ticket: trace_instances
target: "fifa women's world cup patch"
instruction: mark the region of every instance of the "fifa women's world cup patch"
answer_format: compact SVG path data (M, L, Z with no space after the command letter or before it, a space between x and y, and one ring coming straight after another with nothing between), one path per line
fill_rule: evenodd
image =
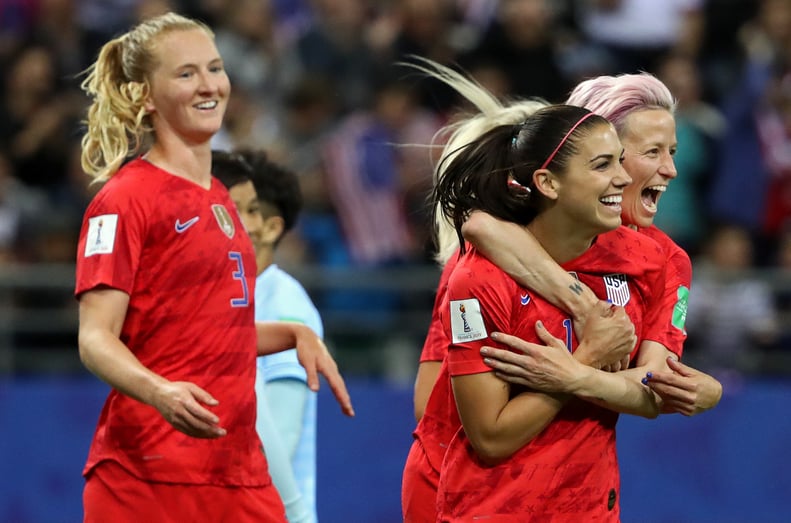
M212 204L212 210L214 215L220 228L229 238L233 238L235 230L234 223L231 216L223 204Z
M453 343L460 343L484 339L488 337L480 309L480 303L476 298L461 300L454 300L450 302L450 317Z
M626 274L612 274L603 277L605 285L607 298L611 303L617 306L624 306L630 301L630 292Z
M118 214L107 214L89 218L88 230L86 238L84 257L89 257L95 254L108 254L113 252L118 220Z

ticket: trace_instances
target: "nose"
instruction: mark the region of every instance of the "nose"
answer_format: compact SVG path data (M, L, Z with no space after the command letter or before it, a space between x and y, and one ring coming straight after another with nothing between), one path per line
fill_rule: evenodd
M619 188L624 188L632 183L632 179L624 168L622 164L619 164L616 170L616 173L613 179L613 185Z
M198 86L199 91L203 93L214 93L217 89L217 82L213 75L209 71L203 70L198 73L198 77L199 81Z
M659 174L667 178L672 179L677 178L677 172L674 161L673 156L668 152L664 153L661 165L660 164Z

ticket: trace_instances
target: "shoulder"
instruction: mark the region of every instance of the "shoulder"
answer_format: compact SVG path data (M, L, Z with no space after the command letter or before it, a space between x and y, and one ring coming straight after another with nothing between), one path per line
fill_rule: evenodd
M318 311L304 286L294 277L277 266L273 264L256 278L256 307L259 319L270 318L282 318L286 317L299 320L312 325L316 322L319 315Z
M158 186L162 184L162 177L158 169L144 160L138 159L131 161L120 168L103 186L97 193L95 200L105 201L118 200L130 202L145 200L149 195L157 193Z
M652 225L652 226L641 230L640 232L657 242L663 250L669 271L673 271L682 281L688 288L691 282L692 270L692 265L691 260L687 252L683 249L669 236L663 231Z
M257 281L265 285L270 285L277 288L279 292L287 293L293 295L303 296L309 301L307 292L302 284L293 276L276 265L272 265L259 275Z
M500 288L505 287L509 288L516 287L516 283L501 269L472 247L459 259L448 278L448 288L458 292Z
M634 263L656 264L663 263L666 257L665 252L661 244L652 238L646 235L625 226L621 226L614 230L599 236L596 245L601 248L625 258Z

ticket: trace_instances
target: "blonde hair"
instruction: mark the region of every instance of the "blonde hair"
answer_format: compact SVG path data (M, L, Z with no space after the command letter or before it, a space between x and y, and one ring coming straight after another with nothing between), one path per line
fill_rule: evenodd
M435 135L435 140L445 138L445 142L433 176L435 184L452 160L465 146L497 126L519 124L538 110L549 105L547 101L537 98L508 100L505 104L499 100L476 81L450 68L425 58L414 56L410 58L420 63L409 63L403 64L419 70L429 76L439 80L454 89L479 112L475 113L460 113L455 121L441 128ZM459 247L459 238L455 228L442 212L435 212L434 231L436 249L435 260L443 266Z
M168 32L201 29L213 37L213 33L209 27L202 23L174 13L167 13L142 22L126 33L106 43L101 49L97 59L85 72L87 76L81 84L81 88L92 100L86 119L87 130L82 139L81 163L83 170L97 181L107 180L116 173L126 159L137 154L152 140L153 130L144 105L150 91L150 75L158 64L155 51L155 40Z

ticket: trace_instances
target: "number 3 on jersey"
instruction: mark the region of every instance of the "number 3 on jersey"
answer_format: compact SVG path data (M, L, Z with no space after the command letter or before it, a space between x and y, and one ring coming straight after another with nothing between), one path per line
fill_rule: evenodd
M242 288L242 297L238 298L232 298L229 304L233 307L247 307L249 304L249 291L247 281L245 275L243 261L241 253L232 251L228 253L230 259L236 262L236 266L232 274L233 279L240 281Z

